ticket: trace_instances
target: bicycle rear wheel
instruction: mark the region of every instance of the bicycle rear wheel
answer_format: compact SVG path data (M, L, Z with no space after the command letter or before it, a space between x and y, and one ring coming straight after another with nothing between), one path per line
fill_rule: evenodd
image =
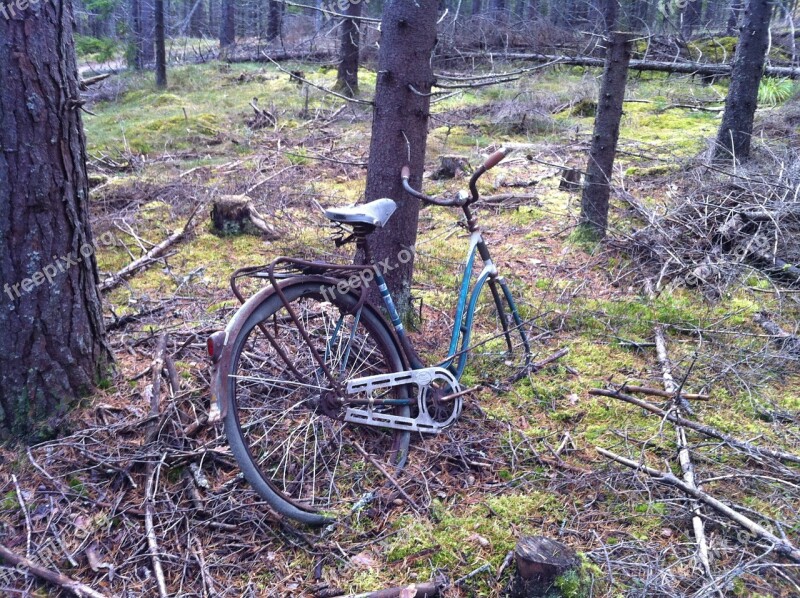
M245 322L233 342L231 364L227 382L230 404L224 423L229 444L249 483L278 513L304 523L318 526L350 512L354 505L373 501L386 480L373 460L389 472L406 462L410 433L357 426L341 421L344 409L334 403L332 385L312 353L316 349L332 375L344 385L349 378L401 371L402 361L385 322L368 306L353 313L358 301L352 294L340 294L332 286L324 296L319 283L299 281L283 288L285 298L311 338L312 350L276 293L267 297ZM396 405L379 408L397 415L408 416L408 405ZM402 404L402 389L393 389L386 397Z

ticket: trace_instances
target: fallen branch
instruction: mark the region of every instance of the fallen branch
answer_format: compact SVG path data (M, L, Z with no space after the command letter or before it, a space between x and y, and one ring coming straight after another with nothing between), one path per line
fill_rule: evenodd
M569 348L562 348L553 354L537 362L533 362L509 379L509 383L513 383L521 379L525 376L538 371L553 362L563 357L569 353Z
M22 568L31 574L51 584L59 587L66 591L82 598L105 598L105 595L92 589L88 586L70 578L57 571L53 571L45 568L13 552L0 543L0 559L13 567Z
M622 392L628 392L638 394L643 394L673 399L676 395L667 391L655 388L624 384L618 389ZM680 392L680 397L689 400L694 400L709 401L711 396L705 394L687 393Z
M438 583L430 582L421 584L412 584L407 586L391 588L377 591L358 594L350 594L344 598L433 598L439 596L440 585Z
M719 76L730 76L732 66L728 64L642 60L632 59L628 69L640 71L652 71L694 75ZM458 58L478 58L482 60L504 58L508 60L537 62L603 68L606 61L602 58L579 56L551 55L534 53L462 53ZM763 74L773 77L783 77L794 79L800 78L800 69L790 67L766 66Z
M721 514L729 518L754 535L773 544L775 552L795 562L800 564L800 551L787 540L779 538L760 525L719 501L710 495L687 484L672 474L654 469L596 446L597 451L602 455L619 463L638 471L642 471L658 481L675 487L709 506Z
M749 442L738 439L708 426L677 416L673 412L668 412L650 403L620 392L601 389L589 389L589 395L602 396L619 399L642 408L672 422L693 430L710 437L720 440L750 456L767 457L783 461L800 464L800 456L784 452L755 446Z
M656 347L657 359L662 369L664 391L671 394L679 413L686 401L680 394L680 389L672 376L672 366L667 353L666 336L662 325L656 325L654 332ZM703 518L699 503L692 501L690 508L692 515L692 526L697 545L697 556L707 577L715 587L718 593L711 568ZM692 462L685 430L681 425L675 423L678 449L678 460L681 468L683 481L689 487L699 491L699 487L695 481L694 467Z
M155 262L172 246L181 240L191 232L191 224L201 205L198 205L191 213L184 227L174 232L166 239L151 249L143 256L134 261L127 266L98 285L99 291L104 292L113 289L120 285L124 281L143 269Z
M85 78L80 80L79 85L79 89L82 91L87 91L89 87L106 79L110 77L114 73L104 73L96 76Z

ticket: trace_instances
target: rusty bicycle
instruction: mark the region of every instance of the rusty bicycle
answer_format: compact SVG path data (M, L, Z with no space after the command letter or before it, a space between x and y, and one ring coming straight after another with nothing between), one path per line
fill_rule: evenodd
M531 351L525 325L506 281L499 275L471 206L480 200L477 182L482 175L506 157L512 150L503 148L490 156L471 176L468 190L449 200L428 196L410 186L408 166L400 172L406 192L429 205L461 208L470 243L455 310L453 329L446 357L433 365L423 363L401 322L383 276L370 252L369 235L389 222L397 204L389 198L360 205L325 210L325 216L338 227L337 245L353 242L365 258L366 265L339 265L280 256L268 265L239 269L231 278L232 291L243 304L224 329L210 336L207 343L212 365L212 395L217 401L230 447L249 484L277 513L308 525L323 525L375 499L388 474L405 465L412 435L439 433L458 420L466 392L461 383L468 359L480 355L483 371L523 370L531 364ZM269 284L246 301L236 282L245 277L261 278ZM384 305L374 305L365 289L374 280ZM354 275L366 284L352 284ZM481 292L488 285L491 299ZM479 257L483 269L474 268Z

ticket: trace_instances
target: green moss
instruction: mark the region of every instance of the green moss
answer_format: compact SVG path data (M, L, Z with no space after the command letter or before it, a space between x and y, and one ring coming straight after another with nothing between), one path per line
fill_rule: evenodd
M728 36L724 37L714 37L702 40L697 40L689 43L688 46L690 57L695 61L699 61L717 63L728 63L732 61L738 41L737 37Z
M633 176L642 178L659 176L680 171L680 165L674 164L665 164L661 165L644 167L633 166L626 169L625 174L627 176Z

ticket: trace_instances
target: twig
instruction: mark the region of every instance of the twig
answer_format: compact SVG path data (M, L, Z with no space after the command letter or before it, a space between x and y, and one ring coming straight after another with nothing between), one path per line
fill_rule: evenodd
M0 543L0 559L6 562L11 566L24 568L30 573L43 580L53 585L58 586L67 591L81 598L105 598L105 595L100 593L85 585L64 575L60 572L47 569L25 558L14 553Z
M31 556L31 549L32 543L31 539L32 533L32 523L25 501L18 483L16 475L12 473L12 480L15 487L16 494L18 501L26 522L26 555L29 559Z
M163 570L159 555L159 547L155 532L153 520L154 518L154 508L153 508L155 489L155 478L167 455L163 455L157 467L153 467L152 462L148 464L148 473L145 491L145 527L148 549L157 583L160 597L167 598L167 592L165 579Z
M596 446L597 451L604 456L633 469L642 471L658 481L675 487L706 504L721 514L726 516L751 533L773 544L775 552L795 562L800 564L800 551L789 542L776 536L760 525L729 507L705 492L690 486L672 474L654 469Z
M652 404L617 391L611 391L603 389L591 389L588 394L598 396L604 396L619 399L642 408L660 416L670 421L724 442L748 455L763 457L770 457L782 461L800 464L800 456L780 451L759 447L721 432L711 427L691 421L664 410Z
M412 507L417 511L421 513L425 512L407 493L388 471L370 455L365 450L359 443L354 442L354 445L359 452L389 480Z
M521 379L528 374L535 373L551 363L563 357L569 353L569 348L562 348L553 354L540 361L532 363L510 378L508 383L513 383Z

